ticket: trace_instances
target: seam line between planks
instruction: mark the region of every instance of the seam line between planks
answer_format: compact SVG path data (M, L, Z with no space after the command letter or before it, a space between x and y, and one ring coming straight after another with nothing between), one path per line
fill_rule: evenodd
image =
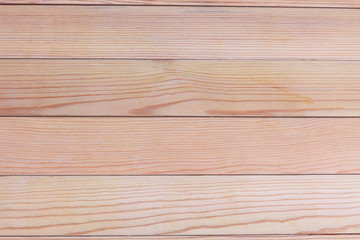
M360 9L360 7L336 7L322 6L324 7L318 6L269 6L263 5L259 6L245 5L246 6L240 5L227 6L225 5L184 5L176 4L178 5L160 4L153 5L145 4L47 4L45 3L37 4L15 3L1 3L0 6L4 5L4 6L8 5L9 6L70 6L68 7L75 6L92 6L97 7L95 6L106 7L120 7L124 6L139 7L199 7L210 8L214 7L233 8L288 8L300 8L305 9L309 8L320 9Z
M286 119L313 119L317 118L322 119L324 118L337 119L341 118L346 119L359 119L360 116L184 116L180 115L168 116L145 116L133 115L135 116L127 115L99 115L101 116L93 115L0 115L0 118L178 118L176 119L183 118L197 118L201 119L210 118L227 119L238 118L272 118L277 119L281 118Z
M291 176L346 176L359 176L360 173L337 174L335 173L324 174L318 173L320 174L97 174L93 175L89 174L71 174L67 175L47 174L18 174L0 175L0 179L2 177L108 177L106 176L113 177L217 177L222 176L220 177L235 176Z
M171 61L226 61L278 61L309 62L360 62L360 60L352 59L313 59L309 58L301 59L293 59L289 58L289 59L283 58L285 59L262 59L248 58L250 59L242 58L201 58L197 59L193 58L81 58L75 57L77 58L63 58L59 57L49 58L45 57L33 58L24 58L0 57L0 61L11 60L25 60L23 61L31 60L35 61L40 60L48 60L69 61L73 60L75 61L79 60L88 61L100 61L104 60L109 61L109 60L118 61Z
M90 237L145 237L225 237L229 236L236 237L249 237L276 236L280 237L283 236L338 236L349 236L353 235L357 236L358 234L360 237L360 233L323 233L321 234L217 234L211 235L207 234L201 235L0 235L0 238L9 237L53 237L55 238L60 237L64 237L68 238L73 237L85 238Z

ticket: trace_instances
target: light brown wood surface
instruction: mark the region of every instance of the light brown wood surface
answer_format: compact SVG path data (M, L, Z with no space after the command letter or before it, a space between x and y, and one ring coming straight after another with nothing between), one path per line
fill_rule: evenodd
M111 5L185 5L208 6L249 6L292 7L334 7L355 8L359 8L360 4L358 0L0 0L0 5L1 3L8 4L70 4L88 4Z
M308 59L337 60L360 60L360 15L357 9L278 8L201 7L131 6L39 6L7 5L0 8L0 58L128 58L185 59Z
M219 235L205 236L181 236L177 235L175 236L144 236L140 237L128 236L119 236L115 237L103 236L81 236L71 237L67 236L61 237L42 237L26 236L26 239L35 240L156 240L219 240L360 240L360 234L333 234L335 235L327 234L314 234L308 235L304 235L241 235L237 235L223 236ZM25 237L0 237L1 240L23 240Z
M116 116L153 115L178 116L182 115L193 116L354 116L360 116L360 62L346 61L256 61L183 60L55 60L0 60L0 115L14 116L23 115L61 115L80 116L109 115Z
M269 174L360 173L360 118L286 119L256 118L118 118L0 118L0 149L1 153L0 174L60 174L64 175L69 174L182 174Z
M360 240L360 0L72 0L0 0L0 240L156 240Z
M360 233L360 176L196 176L188 177L160 176L118 177L114 176L94 177L45 177L1 177L0 235L7 235L102 235L159 235L256 234L298 234L321 233Z

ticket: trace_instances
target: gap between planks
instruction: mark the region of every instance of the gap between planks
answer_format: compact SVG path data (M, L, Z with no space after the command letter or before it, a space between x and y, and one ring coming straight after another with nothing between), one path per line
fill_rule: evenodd
M326 234L318 235L320 234L298 235L295 234L291 235L228 235L209 235L211 236L204 235L200 236L196 235L184 236L180 235L162 236L157 235L147 236L140 235L128 236L104 236L100 235L88 236L26 236L27 239L38 240L72 240L87 239L92 240L96 239L100 240L104 239L105 240L154 240L152 239L160 240L236 240L241 239L262 240L266 239L267 240L343 240L345 239L358 240L360 237L358 234ZM0 240L23 240L24 237L11 236L1 237L0 235Z
M271 6L261 5L257 6L253 5L239 5L241 6L233 5L194 5L188 4L190 5L172 4L147 4L149 5L143 4L90 4L83 3L85 4L72 4L50 3L33 4L19 3L0 3L0 6L66 6L70 6L87 7L85 6L92 7L123 7L121 6L128 7L191 7L212 8L216 8L214 7L220 8L224 7L225 8L229 7L248 8L290 8L309 9L307 8L314 9L345 9L343 10L350 9L360 9L360 7L356 7L334 6L325 6L321 7L313 6Z
M117 5L126 5L149 6L169 5L174 6L231 6L272 7L305 7L328 8L360 8L360 3L356 0L340 1L342 0L316 0L312 1L306 0L299 0L295 1L285 0L275 0L271 1L257 0L229 0L225 1L219 0L135 0L137 1L131 0L0 0L0 4L25 4L54 5L100 5L104 6L108 5L112 6Z

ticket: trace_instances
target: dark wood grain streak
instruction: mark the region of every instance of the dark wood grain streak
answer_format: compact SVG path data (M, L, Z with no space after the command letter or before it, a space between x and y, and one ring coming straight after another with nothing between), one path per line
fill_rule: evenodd
M52 115L85 116L132 116L136 115L149 116L153 115L172 116L212 116L216 115L227 116L360 116L360 62L342 61L257 61L183 60L125 60L121 61L111 60L0 60L0 115L11 116Z
M94 177L56 177L1 177L0 204L0 235L93 235L158 235L261 234L295 234L360 233L360 195L357 190L360 186L360 176L202 176L182 177L158 176L118 177L114 176Z

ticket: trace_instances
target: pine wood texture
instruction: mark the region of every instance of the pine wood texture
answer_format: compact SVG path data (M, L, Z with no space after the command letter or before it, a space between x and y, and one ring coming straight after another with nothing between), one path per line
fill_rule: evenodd
M358 0L269 0L201 0L0 0L0 4L69 4L67 5L76 4L88 4L111 5L184 5L207 6L252 6L285 7L334 7L355 8L359 8L360 4Z
M41 6L7 5L0 8L0 58L135 58L178 59L182 58L201 59L319 59L326 60L360 60L360 15L357 9L278 8L197 7L135 6Z
M97 115L128 116L140 115L145 116L157 115L166 116L288 116L360 116L360 62L346 61L240 61L200 60L196 61L176 60L155 60L149 61L133 60L0 60L0 115L12 116L25 115L44 115L93 116Z
M335 119L325 118L319 119L225 118L77 118L32 118L0 118L0 149L1 153L0 174L22 174L89 174L206 174L269 174L360 173L360 119L344 118Z
M5 177L1 178L0 234L5 235L100 235L180 235L263 234L360 233L360 192L360 176L227 176L157 177L153 176L125 177L110 176L100 177L61 177Z
M317 234L315 235L263 235L259 236L253 235L246 235L224 236L215 235L209 236L157 236L144 236L140 237L128 236L109 237L105 236L93 236L61 237L45 237L37 236L39 237L30 236L26 236L26 239L33 240L359 240L360 236L357 234L347 234L325 235L321 235ZM23 240L25 237L0 237L0 240Z
M360 2L356 0L126 0L0 0L0 240L212 240L360 240L360 119L360 57Z

